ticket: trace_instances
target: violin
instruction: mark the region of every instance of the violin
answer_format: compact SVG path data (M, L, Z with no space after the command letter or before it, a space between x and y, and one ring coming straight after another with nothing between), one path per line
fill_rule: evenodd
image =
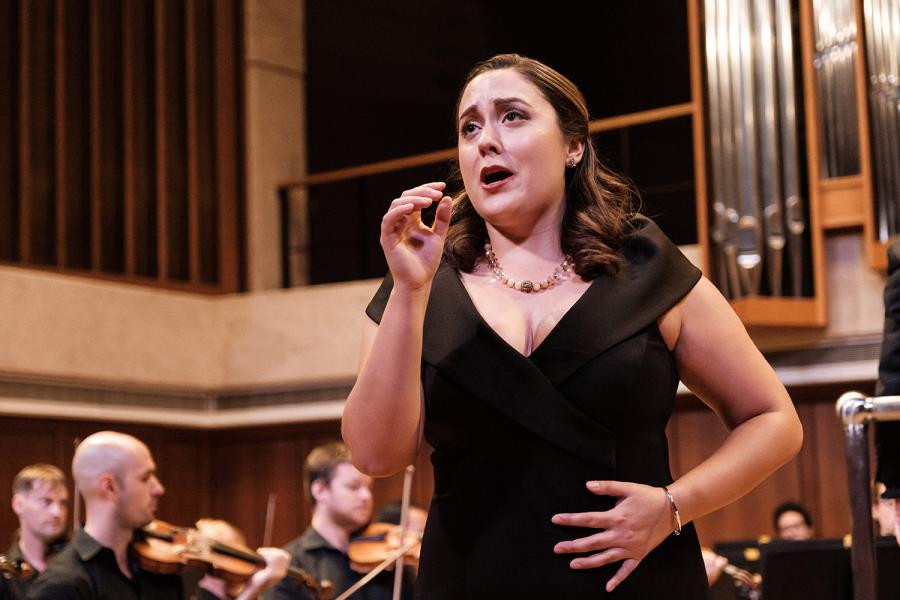
M397 553L402 546L410 546L403 554L405 563L417 568L420 554L421 543L421 534L413 531L406 531L405 539L401 542L400 535L401 526L396 524L376 522L370 524L361 534L351 540L348 549L348 556L352 567L356 572L367 573L390 557L394 559L398 558Z
M29 579L35 575L35 571L29 563L23 560L13 560L9 559L4 555L0 555L0 577L7 580L16 579L25 580Z
M131 547L132 554L143 569L160 574L181 574L185 568L195 570L222 579L229 585L240 585L246 583L255 572L265 566L265 559L250 549L237 544L223 544L205 536L195 529L175 526L156 519L142 529L136 531ZM305 585L316 600L330 600L333 594L330 583L321 583L305 571L295 567L289 567L288 575Z

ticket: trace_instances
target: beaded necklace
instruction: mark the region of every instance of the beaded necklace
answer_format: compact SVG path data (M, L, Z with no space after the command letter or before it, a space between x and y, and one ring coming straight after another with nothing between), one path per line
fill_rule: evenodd
M530 293L546 289L558 282L564 273L569 271L572 267L571 257L567 256L564 259L553 271L549 276L542 280L537 282L533 282L529 280L517 280L508 275L502 268L497 258L492 249L490 242L486 242L484 248L489 267L500 282L508 287L524 293Z

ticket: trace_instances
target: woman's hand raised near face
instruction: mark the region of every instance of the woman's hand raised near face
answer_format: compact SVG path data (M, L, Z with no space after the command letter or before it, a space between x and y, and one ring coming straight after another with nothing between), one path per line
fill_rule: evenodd
M400 197L394 200L382 220L380 242L393 278L395 289L419 290L429 286L439 266L449 225L451 209L451 199L443 194L445 182L432 182L403 192ZM429 227L422 222L420 211L439 201L433 225Z

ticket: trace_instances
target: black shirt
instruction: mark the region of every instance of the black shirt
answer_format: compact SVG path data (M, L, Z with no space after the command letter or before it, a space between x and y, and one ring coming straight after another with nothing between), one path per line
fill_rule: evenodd
M75 535L71 544L55 557L46 570L35 580L28 593L27 599L35 600L182 600L182 580L179 576L153 574L143 570L132 561L129 566L132 573L132 579L127 578L120 570L112 550L103 546L81 529Z
M6 579L0 576L0 600L25 600L28 590L39 573L33 572L28 578L16 579ZM14 536L10 547L4 555L8 561L16 563L26 561L19 546L19 536L17 532ZM46 553L48 557L53 556L61 551L65 546L67 542L66 537L62 537L58 540L50 544L47 549Z
M330 545L317 531L310 527L298 538L283 548L292 556L291 566L302 568L319 581L330 581L335 598L364 576L351 569L349 559L346 554ZM383 572L373 580L351 596L351 600L388 600L392 597L393 587L393 573ZM264 599L269 600L312 600L312 596L306 587L288 577L264 594ZM412 590L404 590L407 594Z
M28 589L36 576L36 574L26 579L6 579L0 575L0 600L25 600ZM5 554L6 558L11 562L19 562L25 560L18 545L17 535L10 547Z

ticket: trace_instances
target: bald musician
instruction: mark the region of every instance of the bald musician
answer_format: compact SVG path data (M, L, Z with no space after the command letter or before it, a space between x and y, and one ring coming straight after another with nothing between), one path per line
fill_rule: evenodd
M5 556L10 561L28 563L36 574L45 570L49 559L61 550L65 543L65 532L67 521L69 496L65 474L55 465L41 463L27 466L20 470L13 480L11 506L19 521L19 528L13 541ZM0 600L24 600L34 578L0 580Z
M88 436L76 449L72 469L77 489L83 497L86 514L85 527L73 536L71 544L56 557L31 587L27 597L33 600L76 600L106 599L127 600L182 600L182 577L151 573L140 568L128 553L134 531L152 522L159 501L165 490L156 473L156 465L147 446L136 438L119 432L105 431ZM256 598L262 589L285 576L288 558L281 551L261 549L267 561L267 567L255 575L247 589L239 596L240 600Z

